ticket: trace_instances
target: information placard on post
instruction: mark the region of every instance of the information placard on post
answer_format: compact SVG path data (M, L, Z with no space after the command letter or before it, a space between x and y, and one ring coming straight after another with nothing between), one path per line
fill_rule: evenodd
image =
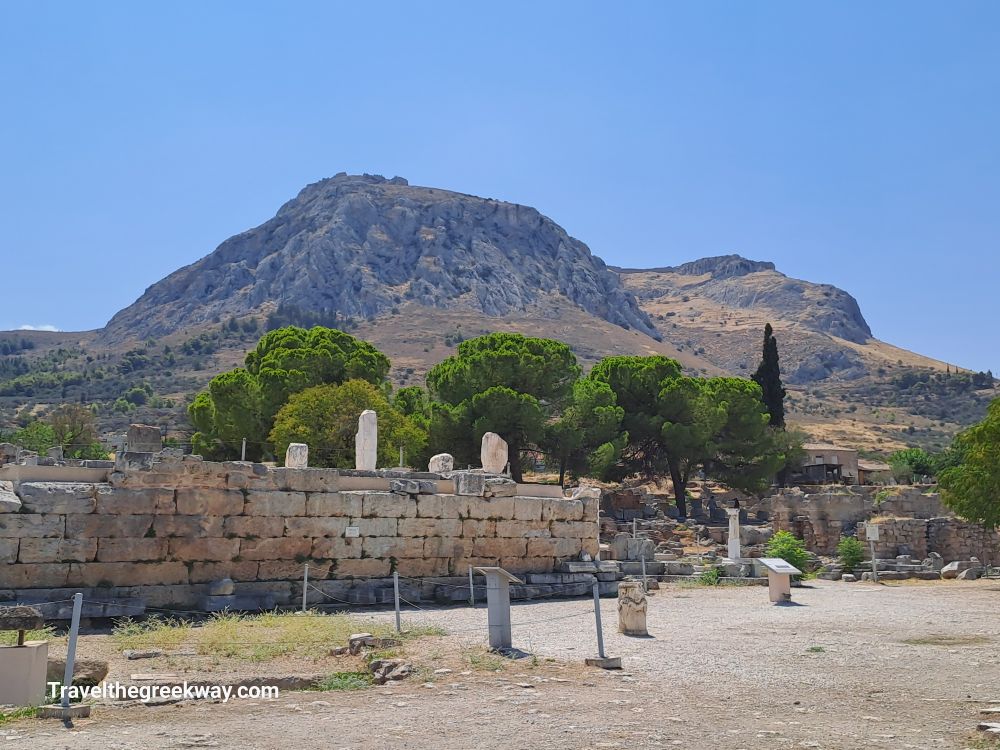
M792 575L801 575L802 571L781 558L760 558L759 562L767 568L768 576L769 598L772 603L785 603L791 601L791 587L790 583Z

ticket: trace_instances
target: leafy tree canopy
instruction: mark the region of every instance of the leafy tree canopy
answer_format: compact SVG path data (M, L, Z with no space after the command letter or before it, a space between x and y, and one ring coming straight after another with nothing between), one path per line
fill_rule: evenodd
M276 416L269 439L275 445L276 455L282 459L289 443L298 442L309 444L309 465L336 468L353 468L355 464L355 437L359 416L366 409L375 410L378 420L378 461L380 466L396 466L399 460L399 447L403 446L404 460L423 454L427 440L426 432L391 405L381 389L368 381L354 379L339 385L328 384L311 387L292 395Z
M580 371L574 355L567 345L554 340L533 338L511 333L495 333L461 342L457 353L432 368L427 377L429 392L441 403L434 411L431 422L434 447L452 453L458 460L473 463L483 433L490 430L498 434L509 444L512 474L518 481L521 477L520 455L522 450L544 441L544 428L548 419L558 413L569 398Z
M338 330L319 327L308 329L286 327L269 332L261 338L255 349L247 354L244 367L221 374L212 379L206 392L199 394L189 408L189 417L198 431L192 439L196 450L211 457L231 456L238 451L242 439L247 438L248 458L261 458L276 414L292 395L319 384L336 384L351 379L359 379L374 384L383 385L390 367L388 358L370 344Z
M1000 526L1000 398L990 403L986 418L980 423L959 434L955 441L955 450L959 457L959 463L942 471L938 478L944 502L961 516L969 520L981 523L989 528Z

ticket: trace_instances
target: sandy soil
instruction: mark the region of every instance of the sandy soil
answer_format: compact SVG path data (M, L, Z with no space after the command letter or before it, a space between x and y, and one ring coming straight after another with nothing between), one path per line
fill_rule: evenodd
M968 748L981 708L1000 700L1000 654L997 650L1000 582L984 581L887 585L818 582L794 591L795 606L769 606L764 588L663 588L649 600L649 638L627 638L616 633L615 601L602 600L607 653L624 658L621 673L584 668L579 663L595 651L593 615L588 600L575 600L514 605L514 644L537 656L509 663L501 673L467 664L467 657L483 639L486 611L455 608L411 613L406 620L442 624L452 635L422 640L410 656L424 669L415 680L354 692L287 692L275 701L220 704L190 702L166 706L96 707L92 718L67 729L55 721L28 720L0 728L0 746L86 750L138 748L462 748L749 748ZM451 667L453 672L434 676L433 669Z

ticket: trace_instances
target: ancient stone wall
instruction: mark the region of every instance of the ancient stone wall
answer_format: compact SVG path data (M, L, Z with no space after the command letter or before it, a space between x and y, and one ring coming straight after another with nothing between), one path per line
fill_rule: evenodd
M0 545L0 591L34 592L80 588L115 589L116 597L130 593L154 604L191 605L222 578L236 581L236 593L273 593L280 604L291 596L308 562L310 579L321 587L335 581L388 577L394 570L407 577L465 576L469 566L500 566L517 574L547 574L560 563L598 555L598 496L587 490L571 498L543 496L558 488L539 486L538 496L531 496L532 486L467 474L462 482L436 477L397 480L371 472L366 476L321 469L270 469L260 464L207 462L187 457L160 461L140 460L138 465L111 473L108 482L12 482L0 491Z
M804 540L808 549L818 554L834 555L841 536L856 536L867 544L863 522L873 521L879 524L880 538L875 544L877 557L892 558L903 553L922 558L933 551L946 560L966 560L975 555L984 563L1000 564L1000 532L987 530L977 524L966 522L948 514L936 493L929 493L922 487L896 487L887 489L865 488L838 488L834 491L804 492L800 489L781 491L762 504L770 515L776 530L789 530Z

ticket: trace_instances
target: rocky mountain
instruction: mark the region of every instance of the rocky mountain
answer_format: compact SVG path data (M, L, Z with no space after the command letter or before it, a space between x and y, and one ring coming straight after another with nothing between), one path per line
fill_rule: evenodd
M452 353L459 341L491 331L506 330L566 341L585 367L610 354L661 354L676 358L690 374L750 376L759 361L763 327L771 322L778 340L790 422L818 439L848 443L880 452L911 443L940 449L958 429L980 418L994 393L992 378L972 375L875 339L854 297L833 286L786 277L770 263L729 255L651 269L609 268L584 245L534 208L432 188L411 186L404 179L341 174L306 187L265 224L228 239L210 254L149 287L136 302L114 316L103 330L91 332L14 332L0 336L0 430L18 415L66 402L95 403L104 429L122 430L131 421L164 424L182 440L189 433L185 405L212 375L239 364L267 325L338 325L375 344L392 359L395 384L421 384L426 370Z
M410 186L405 179L341 174L306 187L265 224L224 241L214 252L151 286L134 304L115 315L98 338L107 343L161 336L223 318L247 316L281 306L333 313L357 321L370 320L407 302L434 309L457 309L495 318L521 312L555 294L591 315L623 328L631 328L655 338L659 335L633 295L623 289L619 278L583 244L534 208L437 189Z

